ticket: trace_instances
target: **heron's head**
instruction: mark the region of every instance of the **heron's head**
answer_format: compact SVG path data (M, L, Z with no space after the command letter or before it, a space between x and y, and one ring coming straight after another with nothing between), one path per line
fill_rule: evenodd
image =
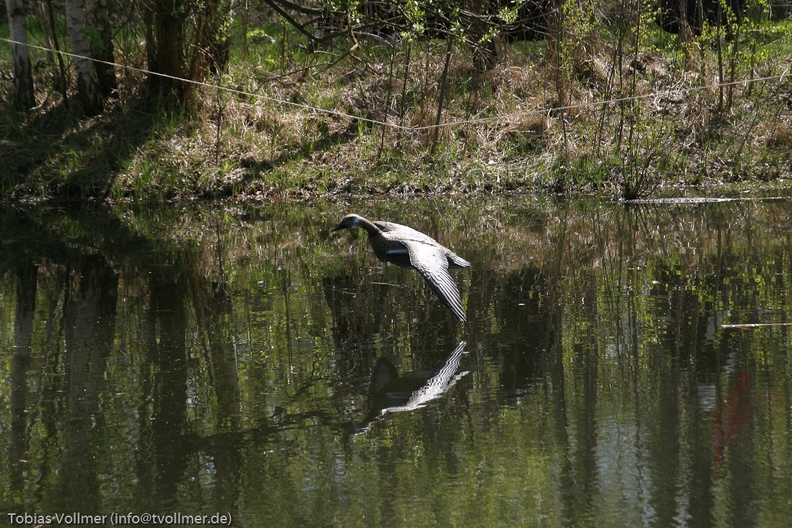
M350 214L345 216L337 226L330 231L335 232L345 229L352 229L360 227L361 217L355 214Z

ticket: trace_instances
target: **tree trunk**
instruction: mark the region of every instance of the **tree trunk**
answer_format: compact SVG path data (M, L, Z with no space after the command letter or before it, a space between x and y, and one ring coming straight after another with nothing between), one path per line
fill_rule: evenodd
M32 108L35 104L31 66L27 44L26 17L23 0L6 0L6 5L10 29L10 40L15 42L11 44L14 91L14 103L17 108L24 109Z
M200 4L200 12L194 13L193 17L187 17L188 5L184 0L148 0L144 5L144 17L147 46L147 56L149 69L152 73L149 78L150 91L160 101L169 106L190 107L195 101L195 83L181 81L185 77L191 81L202 81L206 77L210 66L218 71L223 69L228 60L227 39L221 34L230 13L229 0L206 0ZM188 34L191 40L187 46ZM196 25L188 26L192 21Z
M546 60L553 70L558 98L557 104L562 107L569 106L569 93L568 72L569 68L566 48L567 44L565 33L564 8L565 0L551 0L551 8L548 17L547 49ZM564 122L562 118L562 127Z
M181 106L185 89L183 81L177 79L184 77L185 65L184 51L185 33L184 27L186 23L185 8L180 0L152 0L145 5L147 11L145 15L147 24L146 33L150 74L149 81L149 86L152 93L159 100L173 106Z
M89 116L96 115L102 111L102 100L99 79L92 57L91 42L87 35L83 0L65 0L66 19L72 50L77 77L78 91L78 96L84 111Z
M68 83L63 54L60 53L60 45L54 27L54 20L52 0L45 0L36 2L37 13L39 22L42 30L48 61L52 72L53 80L53 87L61 93L64 106L68 106Z
M466 0L463 4L464 12L468 19L465 25L467 40L474 45L473 61L475 68L479 71L484 71L490 69L495 65L497 58L497 51L495 43L492 38L484 39L490 28L489 26L490 4L489 0Z
M195 80L202 80L206 78L210 68L217 73L224 70L228 62L227 52L228 40L226 36L222 35L222 28L229 15L229 4L222 0L206 0L203 4L203 11L197 21L197 27L194 33L188 74L188 78ZM185 99L189 102L194 98L195 84L190 84L185 87Z
M84 11L89 32L90 38L91 57L101 62L93 62L99 82L100 91L103 97L110 97L117 87L114 66L114 49L112 39L112 32L108 16L106 0L84 0Z

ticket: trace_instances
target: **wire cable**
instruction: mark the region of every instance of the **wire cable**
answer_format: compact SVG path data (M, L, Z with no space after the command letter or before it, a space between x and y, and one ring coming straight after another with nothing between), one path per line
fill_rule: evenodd
M325 109L306 104L286 100L262 94L247 92L243 90L157 72L129 65L98 59L34 44L24 43L6 38L0 36L0 40L10 44L21 45L47 52L58 53L70 58L87 60L144 74L151 75L238 95L267 101L275 105L297 108L319 114L324 114L404 131L420 131L469 125L509 121L518 116L535 115L545 115L551 112L563 112L586 108L616 104L681 93L691 93L704 90L715 90L723 87L744 85L775 80L782 81L789 71L789 67L779 75L775 75L680 88L675 88L652 93L620 97L597 101L579 103L549 108L523 111L495 116L450 121L434 125L408 126L347 113L339 110Z

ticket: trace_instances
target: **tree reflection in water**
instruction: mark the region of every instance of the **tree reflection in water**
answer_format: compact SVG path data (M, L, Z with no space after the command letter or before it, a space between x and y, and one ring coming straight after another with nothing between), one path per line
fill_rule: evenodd
M411 225L448 244L474 262L469 275L457 276L469 323L457 326L418 276L408 277L375 261L362 238L327 239L338 209L329 203L248 208L224 205L87 211L24 208L0 212L0 341L8 352L1 363L0 446L9 457L0 470L0 491L7 511L136 511L231 512L237 525L418 525L431 523L454 525L791 525L792 443L788 326L723 329L722 324L792 321L792 209L788 201L656 203L629 206L588 200L554 203L517 198L505 201L433 201L356 204L354 209Z

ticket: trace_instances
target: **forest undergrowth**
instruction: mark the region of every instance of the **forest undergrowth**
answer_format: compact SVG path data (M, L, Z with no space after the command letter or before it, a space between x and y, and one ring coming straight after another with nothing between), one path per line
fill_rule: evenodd
M508 42L496 39L497 60L486 70L476 66L475 49L453 39L337 39L323 49L309 50L297 32L269 18L233 40L228 68L200 85L198 106L174 109L147 96L143 54L131 42L117 44L119 89L99 116L85 117L72 97L66 105L55 88L39 88L36 108L25 113L8 108L0 114L0 153L4 167L0 193L5 200L112 200L159 201L225 198L252 200L348 195L503 192L598 193L631 200L669 190L761 182L787 186L792 172L792 83L789 76L792 28L788 21L745 25L729 38L710 32L687 41L647 23L637 29L579 27L562 41ZM37 87L53 86L52 72L41 66L35 72ZM11 80L0 78L0 96L11 92ZM10 59L0 54L3 71Z

